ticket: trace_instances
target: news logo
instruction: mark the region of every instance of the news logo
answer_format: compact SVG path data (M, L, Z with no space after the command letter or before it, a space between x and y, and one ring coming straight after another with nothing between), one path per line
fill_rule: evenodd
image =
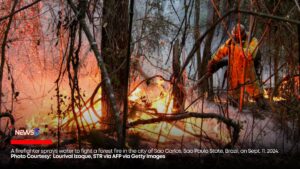
M35 128L30 130L24 129L17 129L19 130L16 129L14 134L16 135L14 136L29 136L27 135L31 136L35 136L36 137L40 135L40 130L39 128Z
M34 136L36 136L36 137L40 135L40 129L38 128L34 128Z

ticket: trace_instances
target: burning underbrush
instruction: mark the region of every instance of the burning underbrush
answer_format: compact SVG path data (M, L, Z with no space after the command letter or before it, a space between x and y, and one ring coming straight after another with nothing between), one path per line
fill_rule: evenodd
M169 148L167 147L188 148L196 147L205 148L218 148L227 146L250 147L275 147L283 151L295 151L299 145L299 135L297 134L299 121L295 118L286 120L284 124L275 119L276 115L270 111L263 111L258 109L251 102L245 106L246 108L243 112L239 112L237 108L233 107L222 102L211 102L205 99L199 99L196 93L186 100L188 107L185 112L175 113L173 107L174 101L171 84L163 79L159 77L153 79L150 84L144 83L132 84L130 95L128 96L129 102L128 134L127 141L128 145L132 147L152 147ZM59 127L61 136L60 143L63 144L78 137L75 120L68 105L60 118L54 113L47 116L34 116L26 122L26 128L40 128L41 133L40 138L50 138L57 143L58 126ZM92 103L90 98L86 100L81 108L76 107L76 115L82 132L81 136L88 136L93 133L102 131L104 125L102 124L101 93L101 88L95 96ZM272 99L275 101L285 101L285 98L277 97ZM264 97L269 98L266 92ZM224 96L219 96L224 100ZM89 142L88 144L94 144Z

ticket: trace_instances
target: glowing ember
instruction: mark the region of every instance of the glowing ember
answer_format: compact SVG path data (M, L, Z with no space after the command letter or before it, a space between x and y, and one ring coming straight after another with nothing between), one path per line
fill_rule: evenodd
M273 100L274 101L280 101L287 100L285 98L277 96L278 97L274 97L272 98ZM264 98L269 99L270 97L265 89L264 90Z

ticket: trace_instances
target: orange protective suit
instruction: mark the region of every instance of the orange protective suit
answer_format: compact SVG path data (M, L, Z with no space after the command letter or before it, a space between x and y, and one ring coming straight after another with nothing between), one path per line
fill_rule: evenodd
M245 88L245 92L253 98L257 98L262 96L263 91L260 85L259 79L257 77L254 65L254 58L256 57L258 45L258 41L256 38L252 38L248 46L248 42L243 42L241 46L239 42L235 42L231 39L227 40L226 43L221 46L213 56L211 62L215 63L221 60L226 56L228 56L228 80L229 84L228 89L229 89L229 93L234 99L238 99L240 94L240 89L243 85Z

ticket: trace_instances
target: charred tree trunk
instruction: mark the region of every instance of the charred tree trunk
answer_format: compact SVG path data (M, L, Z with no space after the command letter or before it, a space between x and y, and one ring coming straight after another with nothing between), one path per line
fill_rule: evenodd
M297 25L298 39L298 72L300 75L300 24ZM298 117L298 136L300 136L300 115L299 111L297 115ZM300 93L300 79L297 80L299 80L298 89L298 94ZM298 95L298 99L300 99L299 96L300 95ZM298 78L300 78L299 76Z
M124 97L128 97L125 93L127 87L126 82L126 72L127 74L126 65L126 58L128 39L128 0L104 0L103 13L103 18L102 37L101 46L104 62L111 79L111 83L117 100L117 105L123 113L123 104ZM103 90L102 95L102 109L103 119L104 123L112 124L113 123L112 111L110 103L108 100L108 95L107 91ZM113 125L108 125L107 128L109 129L113 129Z
M131 39L133 16L134 0L130 0L130 10L129 14L130 16L129 20L128 33L127 53L126 66L126 70L127 70L125 78L125 85L124 100L123 122L122 133L121 146L124 147L125 147L126 139L126 127L128 115L128 97L130 83L129 78L130 80L130 73L131 55Z
M184 108L185 99L184 86L184 79L183 77L179 75L181 69L180 58L180 53L179 40L176 40L176 41L173 48L173 60L172 64L173 70L173 79L175 83L174 85L173 83L173 89L172 94L174 98L173 112L177 113L178 112L183 112Z
M121 145L121 139L123 138L122 133L122 122L121 115L119 110L114 92L112 87L112 83L106 68L104 60L101 54L100 53L98 46L88 26L85 21L85 15L87 7L87 0L83 0L79 2L82 2L78 5L78 9L75 5L72 1L73 0L67 0L68 3L74 12L78 17L82 30L84 31L86 36L93 51L97 60L97 63L101 71L103 85L103 89L107 94L107 100L109 103L113 115L110 116L114 117L115 123L115 127L112 129L116 129L117 133L117 140L119 145L115 145L113 146L117 147ZM120 102L123 100L119 98L118 97L118 101ZM125 37L127 37L126 35L125 33ZM127 44L124 45L127 46ZM126 55L126 50L125 53Z
M190 19L192 11L192 5L191 0L188 4L186 0L184 2L185 10L184 21L183 19L184 24L184 28L183 30L180 45L178 38L175 42L173 49L173 59L172 63L173 73L173 78L174 82L173 86L173 90L172 94L174 98L173 112L177 113L182 112L184 112L184 107L186 96L184 85L184 78L180 73L182 68L181 66L180 57L185 45L187 36L187 31L190 24ZM189 7L190 9L191 7L190 12L189 11Z
M203 55L201 63L201 65L198 69L198 79L205 75L207 69L208 61L209 61L212 54L211 51L211 47L214 34L215 30L214 28L213 30L209 32L206 38L204 48ZM207 92L210 99L213 95L213 91L212 87L213 85L213 81L212 77L205 79L204 81L201 88L201 93L203 93ZM209 26L213 24L217 17L216 13L214 11L210 11L207 18L207 23L209 23L208 27Z
M275 85L279 83L279 73L278 69L279 63L279 57L280 49L278 46L275 50L277 51L275 51L274 62L274 83ZM278 94L277 92L276 96Z

